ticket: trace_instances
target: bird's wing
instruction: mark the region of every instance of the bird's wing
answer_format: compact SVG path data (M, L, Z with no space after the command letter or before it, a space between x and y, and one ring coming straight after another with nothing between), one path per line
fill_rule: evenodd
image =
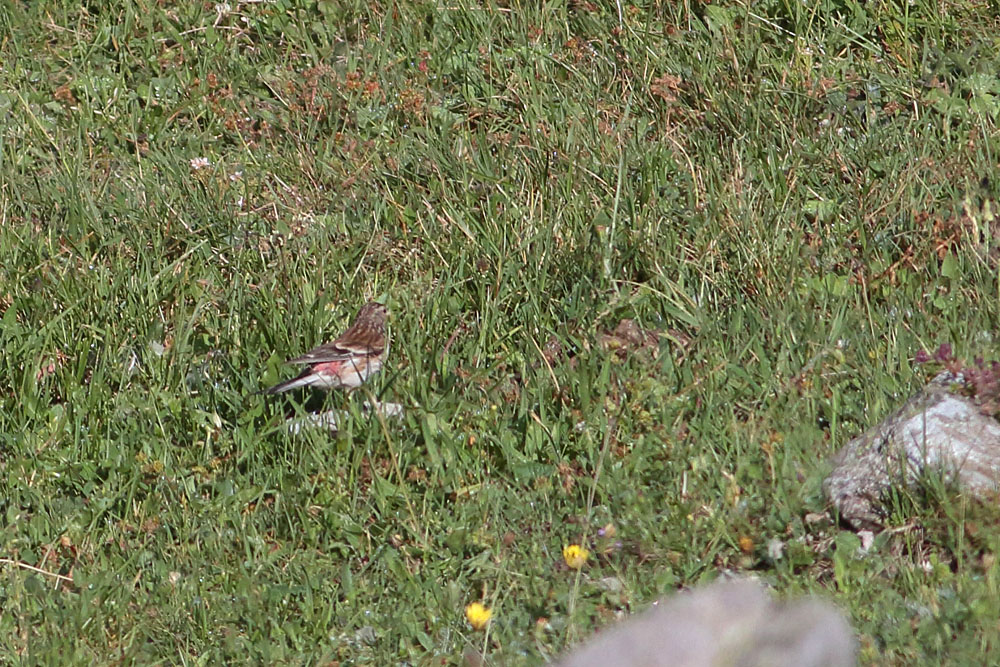
M353 354L358 355L376 355L381 354L385 346L385 336L378 332L373 331L369 329L363 329L359 330L349 330L330 344L341 350L348 351Z
M382 351L381 347L373 347L370 342L359 340L346 340L342 338L313 349L305 354L288 361L289 364L309 364L322 362L339 361L364 356L376 355Z

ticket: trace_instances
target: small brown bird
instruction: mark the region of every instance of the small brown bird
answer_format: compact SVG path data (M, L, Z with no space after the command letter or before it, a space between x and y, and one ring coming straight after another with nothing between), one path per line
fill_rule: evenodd
M289 364L303 364L307 366L300 375L293 379L276 385L264 391L265 394L275 394L306 386L314 386L321 389L356 388L380 370L387 355L389 346L386 337L386 324L388 309L380 303L370 302L362 307L354 321L346 331L334 341L320 346L299 357L289 360Z

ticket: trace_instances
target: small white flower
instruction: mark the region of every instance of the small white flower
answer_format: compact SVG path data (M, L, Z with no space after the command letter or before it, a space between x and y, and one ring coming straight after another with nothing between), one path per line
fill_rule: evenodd
M197 157L190 160L189 163L191 169L196 171L210 166L210 162L208 158L204 157Z
M783 557L786 544L778 538L772 538L768 543L767 548L770 559L774 561L780 560Z

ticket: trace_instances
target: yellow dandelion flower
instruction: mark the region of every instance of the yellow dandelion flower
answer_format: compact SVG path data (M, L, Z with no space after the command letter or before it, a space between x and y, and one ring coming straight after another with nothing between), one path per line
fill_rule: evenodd
M572 544L563 547L563 555L566 565L572 569L581 569L586 562L589 556L589 550L576 544Z
M482 604L478 602L474 602L466 606L465 611L466 619L475 630L483 630L490 620L492 615L492 610L486 607Z

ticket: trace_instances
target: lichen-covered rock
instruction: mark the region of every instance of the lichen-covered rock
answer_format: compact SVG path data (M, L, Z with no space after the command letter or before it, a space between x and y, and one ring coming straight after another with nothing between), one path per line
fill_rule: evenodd
M921 391L879 424L847 443L834 458L834 469L824 482L824 491L846 521L858 529L879 526L884 514L880 499L893 484L911 486L925 473L933 471L956 483L964 490L973 495L996 490L1000 484L1000 424L993 417L983 414L973 400L956 392L962 381L961 377L946 372L938 375Z
M563 658L559 664L563 667L606 667L610 665L653 667L718 667L725 666L766 667L848 667L856 664L856 645L852 630L840 612L828 603L815 599L805 598L788 602L775 602L762 586L746 579L715 583L705 588L682 593L661 601L652 608L598 634L592 639Z

